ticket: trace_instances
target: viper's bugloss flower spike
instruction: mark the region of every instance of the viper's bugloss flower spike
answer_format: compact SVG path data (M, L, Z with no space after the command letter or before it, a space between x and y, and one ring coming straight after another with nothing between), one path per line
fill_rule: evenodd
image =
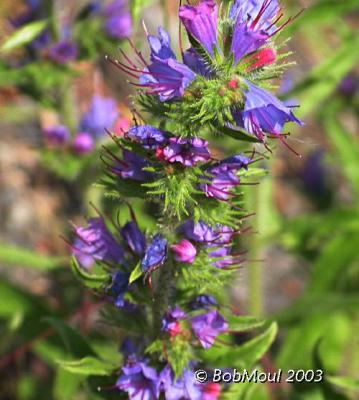
M196 247L189 241L185 239L183 239L177 244L171 246L171 248L174 252L176 255L176 260L185 263L192 264L195 260L197 253Z
M228 324L225 319L218 311L214 310L205 314L194 317L191 320L192 328L194 333L201 343L203 347L207 349L211 347L214 343L216 338L221 334L228 331Z
M162 235L158 234L154 236L152 241L147 248L143 259L141 264L144 271L149 272L155 268L163 265L167 257L167 241Z
M107 227L103 218L102 217L92 218L88 221L88 227L76 227L76 238L73 245L73 254L84 268L90 268L94 263L97 260L115 264L121 263L124 259L124 251L122 246L117 241Z
M105 128L111 129L119 115L117 103L113 98L104 97L99 95L94 95L89 110L83 115L80 126L83 132L87 132L91 134L95 139L99 139L101 137L105 135Z
M144 399L151 400L159 399L160 385L160 381L156 370L148 365L145 361L141 361L133 360L130 358L127 364L122 369L122 376L118 379L116 384L117 388L128 393L130 400L137 400Z

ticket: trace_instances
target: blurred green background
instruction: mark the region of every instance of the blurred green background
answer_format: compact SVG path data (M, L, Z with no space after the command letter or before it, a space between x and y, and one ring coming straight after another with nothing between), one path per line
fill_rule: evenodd
M328 378L321 384L252 385L240 399L359 399L359 75L359 0L283 0L290 16L302 8L306 11L281 35L293 38L287 45L295 62L286 75L280 90L283 98L298 101L301 106L297 111L306 126L292 130L287 142L301 154L300 158L278 145L266 167L270 171L258 187L247 189L248 209L257 213L251 222L259 233L247 241L252 259L264 259L260 262L246 263L231 290L232 305L240 313L264 316L279 322L279 334L269 353L262 361L263 367L276 370L323 368L326 377L336 376L336 386ZM69 220L80 223L92 212L88 202L107 204L100 189L93 184L102 172L97 151L82 159L48 150L41 129L58 112L57 105L69 106L68 96L72 96L70 107L88 103L96 85L105 93L116 98L122 115L130 117L129 90L123 75L109 67L104 60L104 53L116 54L119 42L99 37L94 30L83 32L79 26L79 36L96 45L91 51L86 47L81 59L69 70L44 71L41 60L31 69L32 87L21 65L22 48L0 52L0 396L0 400L47 400L94 399L106 396L121 398L118 393L97 394L83 377L60 369L56 361L88 354L88 343L110 363L120 363L115 344L117 332L101 325L99 311L101 303L78 283L69 266L69 249L60 236L71 237ZM177 1L135 1L133 5L136 44L146 47L138 16L142 15L153 32L157 24L167 24L176 39L178 35ZM24 7L21 1L2 0L0 4L0 46L12 33L10 20ZM72 12L76 2L62 0L60 15ZM143 215L139 222L145 227L154 223ZM223 139L219 146L224 153L227 143ZM126 52L128 44L121 43Z

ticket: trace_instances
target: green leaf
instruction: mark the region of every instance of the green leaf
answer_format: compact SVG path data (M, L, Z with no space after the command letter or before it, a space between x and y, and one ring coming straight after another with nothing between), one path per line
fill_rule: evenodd
M139 262L136 266L134 270L131 273L129 280L129 284L133 283L135 281L141 277L143 273L143 268L142 270L141 262Z
M57 363L64 369L74 374L80 375L91 376L107 376L113 374L118 367L110 364L97 358L91 357L86 357L78 360L70 361L57 360Z
M242 332L250 331L251 330L262 327L265 323L265 321L261 319L255 317L249 316L232 316L234 315L227 317L227 319L231 331Z
M327 376L326 380L335 386L336 386L343 389L354 390L359 392L359 379L353 378L354 377L342 376Z
M213 126L214 129L218 132L220 132L233 138L239 141L241 141L253 143L260 143L260 141L253 135L248 134L246 131L239 129L233 129L229 127L225 126Z
M80 335L77 331L59 319L50 317L43 319L47 322L58 332L62 340L69 355L73 358L80 358L90 356L94 356L95 353L85 338Z
M48 271L57 268L63 264L65 260L64 258L47 256L41 255L34 252L30 250L7 244L0 243L0 260L3 264L7 265L16 266L34 269L42 271Z
M29 43L35 39L46 27L49 22L46 20L42 20L40 21L32 22L22 27L14 32L1 47L1 51L9 51L23 46Z
M96 289L102 287L109 282L110 278L110 276L107 272L96 274L91 274L84 270L78 263L75 257L72 257L72 261L71 263L73 271L76 277L88 287L91 288Z
M83 376L73 374L62 368L57 368L53 389L54 400L67 400L76 398L76 394L83 379Z
M273 322L267 329L265 332L248 341L239 347L231 347L230 350L226 349L222 349L218 350L217 355L214 359L211 358L211 363L217 367L228 367L234 365L238 365L244 368L249 368L262 358L269 349L277 334L278 328L277 323Z

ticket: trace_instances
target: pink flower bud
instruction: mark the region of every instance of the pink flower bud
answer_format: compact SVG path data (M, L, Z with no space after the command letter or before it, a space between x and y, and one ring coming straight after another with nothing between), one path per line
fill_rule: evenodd
M195 260L196 254L197 256L197 251L194 245L189 241L185 239L184 239L177 244L171 246L172 250L175 252L177 261L180 261L186 263L192 264Z

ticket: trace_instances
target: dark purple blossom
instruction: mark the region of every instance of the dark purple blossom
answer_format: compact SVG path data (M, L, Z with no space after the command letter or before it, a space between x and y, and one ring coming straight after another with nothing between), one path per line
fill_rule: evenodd
M295 117L290 107L287 106L269 92L254 85L248 81L246 81L248 88L245 94L245 106L243 111L238 111L234 113L234 116L238 125L243 127L249 132L255 135L259 140L264 141L266 133L278 136L282 134L283 127L288 122L295 122L301 125L303 125L302 121Z
M141 264L144 271L147 272L159 266L163 265L167 257L167 241L162 235L158 234L154 236L152 241L147 248L146 252Z
M192 264L195 260L197 253L196 247L189 241L187 239L183 239L177 244L171 246L172 250L175 252L176 256L176 260L185 263Z
M117 102L112 98L103 97L99 95L95 95L92 99L92 103L88 112L84 114L81 123L81 129L85 132L91 133L96 140L105 134L105 128L111 129L119 115L117 106Z
M108 4L104 11L104 15L106 18L105 24L105 28L109 34L111 36L116 39L122 39L131 36L133 27L132 18L129 6L128 0L115 0Z
M207 78L211 78L213 74L213 73L210 68L204 61L200 56L196 50L192 48L187 49L183 54L183 61L190 69L196 73L196 74L201 75Z
M214 52L214 48L218 43L217 31L218 23L218 6L214 0L202 0L198 6L185 5L180 7L179 16L187 31L191 35L201 43L212 56Z
M158 37L153 35L148 35L147 38L150 46L151 52L151 61L160 60L165 60L171 58L176 59L175 53L173 51L171 47L171 41L170 36L167 31L160 27L158 29Z
M136 221L130 221L122 228L121 233L123 238L130 248L135 254L139 256L143 256L145 252L146 248L146 238L140 230Z
M176 307L176 308L172 310L166 314L162 321L162 330L169 333L171 337L173 337L181 333L182 331L180 321L186 319L187 317L186 313L179 307Z
M209 295L204 294L197 296L190 304L191 309L195 310L203 308L206 309L212 309L210 308L215 307L219 304L218 303L215 297L210 295Z
M147 160L133 152L124 149L123 154L123 160L115 159L115 163L110 169L113 173L119 176L124 179L130 179L141 182L152 180L152 174L143 169L150 166Z
M210 153L208 149L208 142L202 139L198 138L192 138L188 139L177 137L171 137L167 146L158 150L158 154L159 158L167 161L171 163L177 162L185 166L189 167L193 167L199 162L208 161L211 157Z
M49 49L48 54L49 58L53 61L60 64L65 64L72 61L76 60L78 53L78 48L76 43L70 40L66 39L55 44Z
M91 152L95 149L96 145L95 141L92 135L91 135L86 132L79 132L74 139L72 146L76 153L81 154L86 154Z
M211 243L215 241L218 236L215 232L213 228L206 224L202 220L196 223L192 220L188 220L182 225L181 230L188 238L193 240L197 242Z
M102 217L92 218L88 222L88 227L76 227L76 234L77 236L73 246L73 253L84 268L90 268L96 260L103 261L115 264L121 263L124 258L124 252L122 247L116 240L107 227L103 218Z
M124 356L129 357L134 357L138 352L138 347L134 341L130 337L126 337L123 341L121 347L121 351Z
M129 275L130 274L119 271L113 275L112 280L111 289L111 293L114 298L114 302L117 307L121 308L125 306L125 301L124 297L128 289L129 283Z
M140 126L135 126L130 129L127 133L127 137L139 143L146 149L154 150L168 142L168 133L152 126L148 125L138 125Z
M50 128L45 129L44 132L46 140L51 146L61 146L67 143L70 139L70 132L68 128L66 126L62 125L58 125Z
M155 400L159 398L159 392L160 388L158 375L155 369L151 367L144 361L140 361L130 360L127 365L122 368L123 373L116 383L117 388L128 393L130 400Z
M228 330L228 323L224 318L219 312L215 310L202 315L196 316L191 319L192 327L194 333L201 343L204 348L208 349L214 344L216 337Z
M160 374L160 378L161 386L165 394L165 400L202 400L201 385L195 380L195 375L193 371L189 369L185 369L183 374L180 378L176 380L173 372L170 366L166 366Z

